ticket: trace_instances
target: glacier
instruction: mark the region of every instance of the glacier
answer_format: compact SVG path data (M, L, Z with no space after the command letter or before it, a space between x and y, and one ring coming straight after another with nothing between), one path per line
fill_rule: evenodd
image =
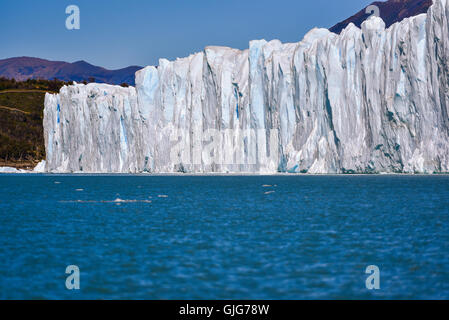
M136 86L126 88L102 84L77 84L63 87L58 94L47 94L45 98L44 129L46 152L45 171L65 173L77 172L94 173L260 173L271 174L280 172L317 174L360 173L449 173L449 69L449 4L447 0L435 0L427 13L406 19L387 28L381 18L371 17L358 28L351 23L339 36L325 29L313 29L298 43L259 40L251 41L246 51L224 47L207 47L201 52L173 61L161 59L158 66L149 66L136 73Z

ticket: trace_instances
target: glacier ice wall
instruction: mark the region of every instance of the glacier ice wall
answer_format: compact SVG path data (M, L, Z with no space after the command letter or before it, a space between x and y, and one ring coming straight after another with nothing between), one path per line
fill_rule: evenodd
M140 150L144 144L144 133L139 116L139 111L135 88L125 88L101 84L64 86L58 95L47 94L45 98L44 123L44 133L46 149L46 170L53 172L135 172L139 171L138 164L142 162Z
M268 42L261 40L250 42L249 49L244 51L221 47L207 47L204 51L176 61L161 60L158 67L148 67L136 73L136 89L94 84L63 87L58 95L46 94L44 120L47 157L46 170L52 172L228 172L363 173L422 173L449 172L449 110L448 91L449 33L448 29L449 3L445 0L435 0L428 13L403 20L387 29L381 18L373 17L364 22L360 30L351 23L339 36L324 29L313 29L300 43L283 44L276 40ZM208 145L203 133L214 135L212 128L232 133L231 137L217 137L215 157L211 160L203 157ZM176 153L183 159L188 161L173 161Z

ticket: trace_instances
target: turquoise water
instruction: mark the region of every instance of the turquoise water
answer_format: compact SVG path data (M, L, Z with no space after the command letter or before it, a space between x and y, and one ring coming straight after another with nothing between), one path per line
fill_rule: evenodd
M129 299L338 299L347 298L440 299L449 297L449 176L254 176L246 177L138 176L0 175L0 299ZM65 286L67 265L77 265L81 272L80 291L68 291ZM365 286L367 265L377 265L380 269L380 290L368 291Z

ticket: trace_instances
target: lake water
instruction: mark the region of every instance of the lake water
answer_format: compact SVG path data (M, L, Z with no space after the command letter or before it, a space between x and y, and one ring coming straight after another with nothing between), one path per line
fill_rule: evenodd
M156 176L0 175L0 299L312 299L449 299L449 176ZM365 270L368 265L377 265L380 270L380 290L367 291ZM80 290L70 291L65 286L67 265L77 265L80 270Z

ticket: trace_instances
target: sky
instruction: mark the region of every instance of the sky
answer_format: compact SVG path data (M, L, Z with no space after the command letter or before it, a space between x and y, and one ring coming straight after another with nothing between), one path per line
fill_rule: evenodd
M52 60L72 62L84 60L90 63L111 69L116 69L134 65L145 66L158 64L159 57L171 60L197 52L210 45L217 45L243 49L247 48L250 40L261 39L271 40L278 39L284 42L299 42L309 30L315 27L328 28L351 16L372 2L371 0L125 0L0 0L0 28L1 32L0 59L21 56L30 56ZM68 16L65 12L68 5L77 5L80 10L81 24L79 30L66 30L66 20Z

